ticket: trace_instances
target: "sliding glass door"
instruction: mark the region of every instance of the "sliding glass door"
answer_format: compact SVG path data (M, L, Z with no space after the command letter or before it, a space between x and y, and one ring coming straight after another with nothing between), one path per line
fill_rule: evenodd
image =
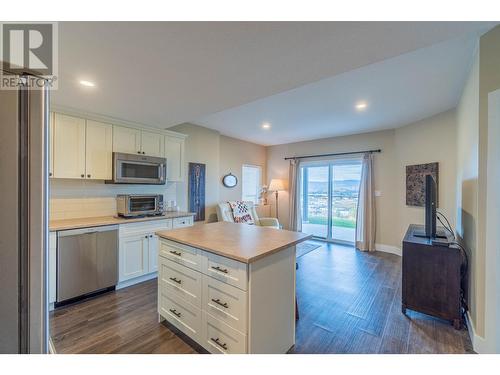
M301 166L301 203L302 231L318 238L339 242L348 243L354 242L355 238L356 214L359 186L361 174L361 161L357 160L332 160L334 161L316 162Z

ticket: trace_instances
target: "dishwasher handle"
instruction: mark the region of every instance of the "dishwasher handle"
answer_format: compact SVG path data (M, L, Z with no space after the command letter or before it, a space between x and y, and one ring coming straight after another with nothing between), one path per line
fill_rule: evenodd
M107 226L90 227L77 229L65 230L61 230L57 232L59 237L71 236L85 234L89 234L109 231L118 230L118 225L105 225Z

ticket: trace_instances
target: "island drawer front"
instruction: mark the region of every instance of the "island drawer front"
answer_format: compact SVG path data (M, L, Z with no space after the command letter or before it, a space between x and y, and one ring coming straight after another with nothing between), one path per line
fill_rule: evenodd
M198 271L201 271L203 260L203 256L200 251L194 248L162 239L160 242L160 255L165 257L168 259L185 266Z
M160 255L160 271L159 275L160 283L160 287L165 289L165 292L169 295L173 295L181 298L201 309L202 302L201 298L202 292L202 274L198 272L172 261Z
M182 217L174 218L173 221L173 228L178 228L192 226L193 224L193 217L191 216L187 216L189 217Z
M218 319L224 322L233 328L243 333L247 333L247 293L235 287L222 282L205 275L203 277L203 305L202 309Z
M246 291L248 286L247 264L231 259L214 254L206 252L207 261L205 269L202 272L218 280L239 288Z
M236 330L219 320L211 316L211 315L204 311L203 313L202 346L211 353L216 354L245 354L247 351L247 336Z
M179 298L174 297L170 294L166 294L165 291L160 291L160 314L168 321L184 333L199 343L203 336L201 335L202 326L202 319L203 319L201 310Z

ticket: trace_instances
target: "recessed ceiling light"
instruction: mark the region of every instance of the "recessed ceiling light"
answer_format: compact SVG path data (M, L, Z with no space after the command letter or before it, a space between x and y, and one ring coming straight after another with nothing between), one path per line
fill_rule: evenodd
M270 129L271 127L272 126L268 123L263 123L261 127L263 128L261 129Z
M82 86L89 87L95 87L95 83L90 81L84 80L80 80L79 82Z
M362 101L355 104L355 106L356 110L360 111L364 111L368 106L368 104L366 102Z

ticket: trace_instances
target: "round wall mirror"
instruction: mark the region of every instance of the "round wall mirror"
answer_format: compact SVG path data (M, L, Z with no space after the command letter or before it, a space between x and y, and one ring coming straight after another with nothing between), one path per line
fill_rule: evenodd
M222 178L222 182L225 187L232 188L236 186L238 182L238 180L236 176L230 173L228 174L227 174Z

